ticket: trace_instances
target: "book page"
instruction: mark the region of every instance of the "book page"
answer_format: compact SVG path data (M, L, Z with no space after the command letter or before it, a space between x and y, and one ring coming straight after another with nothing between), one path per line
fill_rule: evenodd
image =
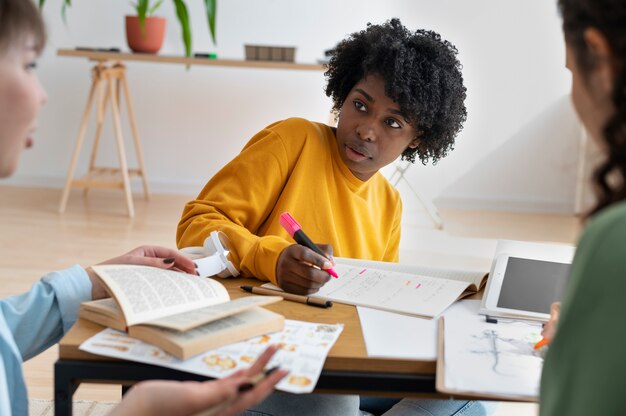
M98 265L93 268L105 285L109 288L123 312L128 326L174 314L228 301L230 296L222 284L212 279L203 278L185 273L145 266L127 265Z
M80 305L80 310L85 310L98 313L109 317L124 320L123 315L119 307L116 302L113 298L106 298L92 301L82 302Z
M127 329L124 317L121 310L114 299L109 298L94 301L82 302L79 307L79 317L101 325L124 331Z
M509 322L487 323L483 315L478 315L478 305L474 305L473 313L447 313L444 318L444 383L445 391L450 391L502 396L512 399L538 399L540 380L543 363L543 352L534 350L534 344L540 339L541 325L536 323L518 322Z
M158 328L154 327L150 328L151 332L170 339L178 344L192 343L203 338L207 335L215 334L228 329L235 328L249 322L260 323L264 320L276 317L282 317L280 315L265 309L260 308L249 310L211 322L183 332L165 328ZM130 329L129 334L133 337L133 330L141 328L145 328L144 324Z
M145 322L144 325L148 325L161 327L179 331L186 331L204 324L229 316L236 314L255 307L262 306L280 301L284 298L277 296L247 296L227 302L197 309Z
M428 317L432 317L438 315L451 305L468 286L468 282L436 278L412 274L373 269L361 266L350 266L343 264L336 264L335 269L340 278L332 278L313 296L348 304L363 306L399 313Z
M180 358L185 359L208 350L244 340L259 335L282 330L284 326L284 316L260 307L256 307L194 328L188 331L183 332L146 325L137 325L129 327L128 332L130 336L151 343Z
M377 261L348 258L335 257L334 259L337 264L343 264L357 267L361 266L364 267L403 273L414 274L438 278L468 282L474 284L478 290L487 272L482 270L471 270L449 269L438 268L422 266L410 265L399 263Z
M340 324L331 325L290 320L285 320L285 330L257 337L199 354L186 360L180 360L158 348L147 343L131 338L125 333L109 329L104 330L82 343L79 349L95 354L150 364L217 378L223 378L241 369L250 367L262 352L271 344L279 344L281 347L268 364L267 368L278 366L289 371L288 375L276 385L278 390L294 393L312 393L318 380L328 353L342 332L344 326Z

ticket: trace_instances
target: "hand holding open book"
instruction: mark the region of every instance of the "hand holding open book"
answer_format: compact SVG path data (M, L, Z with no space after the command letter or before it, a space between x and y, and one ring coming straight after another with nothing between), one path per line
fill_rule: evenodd
M113 298L82 303L78 316L112 328L127 331L131 336L153 344L178 357L184 359L207 350L270 332L282 330L285 317L260 307L282 300L282 297L250 296L231 301L227 291L223 285L217 281L174 271L144 266L126 265L101 265L92 267Z

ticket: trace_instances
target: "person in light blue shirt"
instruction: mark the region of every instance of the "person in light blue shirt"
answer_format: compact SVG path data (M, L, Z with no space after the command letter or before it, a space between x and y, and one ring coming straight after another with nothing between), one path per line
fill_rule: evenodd
M83 269L78 265L62 271L48 274L27 293L0 300L0 352L2 359L0 363L0 376L4 382L0 383L0 415L27 414L28 403L21 362L35 356L56 342L75 321L79 303L91 299L92 286Z
M23 361L33 357L58 341L77 319L78 306L81 302L108 296L91 269L77 265L46 275L26 293L0 300L0 416L28 415L28 400L22 365ZM34 71L35 62L45 42L44 27L37 7L29 0L0 0L0 177L8 177L15 171L22 149L32 145L39 110L47 99ZM193 382L152 381L139 383L126 394L120 405L113 411L113 415L192 415L209 407L231 401L219 415L236 414L264 399L286 372L279 369L247 392L239 393L239 387L262 370L276 350L275 346L269 348L251 368L217 381ZM195 265L190 259L171 249L153 246L143 246L103 263L147 265L195 274Z

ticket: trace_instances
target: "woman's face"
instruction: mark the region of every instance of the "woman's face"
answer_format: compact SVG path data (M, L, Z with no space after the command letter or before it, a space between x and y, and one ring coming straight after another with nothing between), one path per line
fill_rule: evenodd
M342 107L336 133L337 143L342 160L355 176L365 182L380 169L397 159L407 147L415 148L418 144L415 130L403 116L398 105L384 93L385 86L384 79L377 75L367 75L354 86L346 98Z
M39 82L34 70L37 54L33 42L27 39L23 44L10 46L7 50L0 52L0 177L8 177L15 171L22 149L33 145L32 136L37 126L37 117L40 109L47 99L46 94Z
M566 67L571 71L572 77L571 98L574 106L579 118L585 127L587 131L594 139L598 143L602 143L603 134L602 130L615 110L611 98L612 89L613 89L612 77L608 75L611 71L610 64L607 59L599 57L589 71L583 72L579 66L578 63L575 49L566 43Z

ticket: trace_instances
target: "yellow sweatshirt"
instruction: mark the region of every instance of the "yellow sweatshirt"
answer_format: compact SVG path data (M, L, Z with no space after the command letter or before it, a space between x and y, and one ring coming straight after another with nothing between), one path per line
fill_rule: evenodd
M287 210L297 220L311 240L319 244L332 244L335 256L387 261L397 261L400 237L401 205L399 194L379 172L365 182L355 177L341 159L333 129L328 126L298 118L291 118L271 125L258 133L248 142L239 155L224 167L209 181L196 199L186 204L177 231L178 248L202 245L205 238L215 229L223 232L230 238L233 263L245 277L254 277L276 283L276 264L281 251L295 242L279 224L279 215Z

